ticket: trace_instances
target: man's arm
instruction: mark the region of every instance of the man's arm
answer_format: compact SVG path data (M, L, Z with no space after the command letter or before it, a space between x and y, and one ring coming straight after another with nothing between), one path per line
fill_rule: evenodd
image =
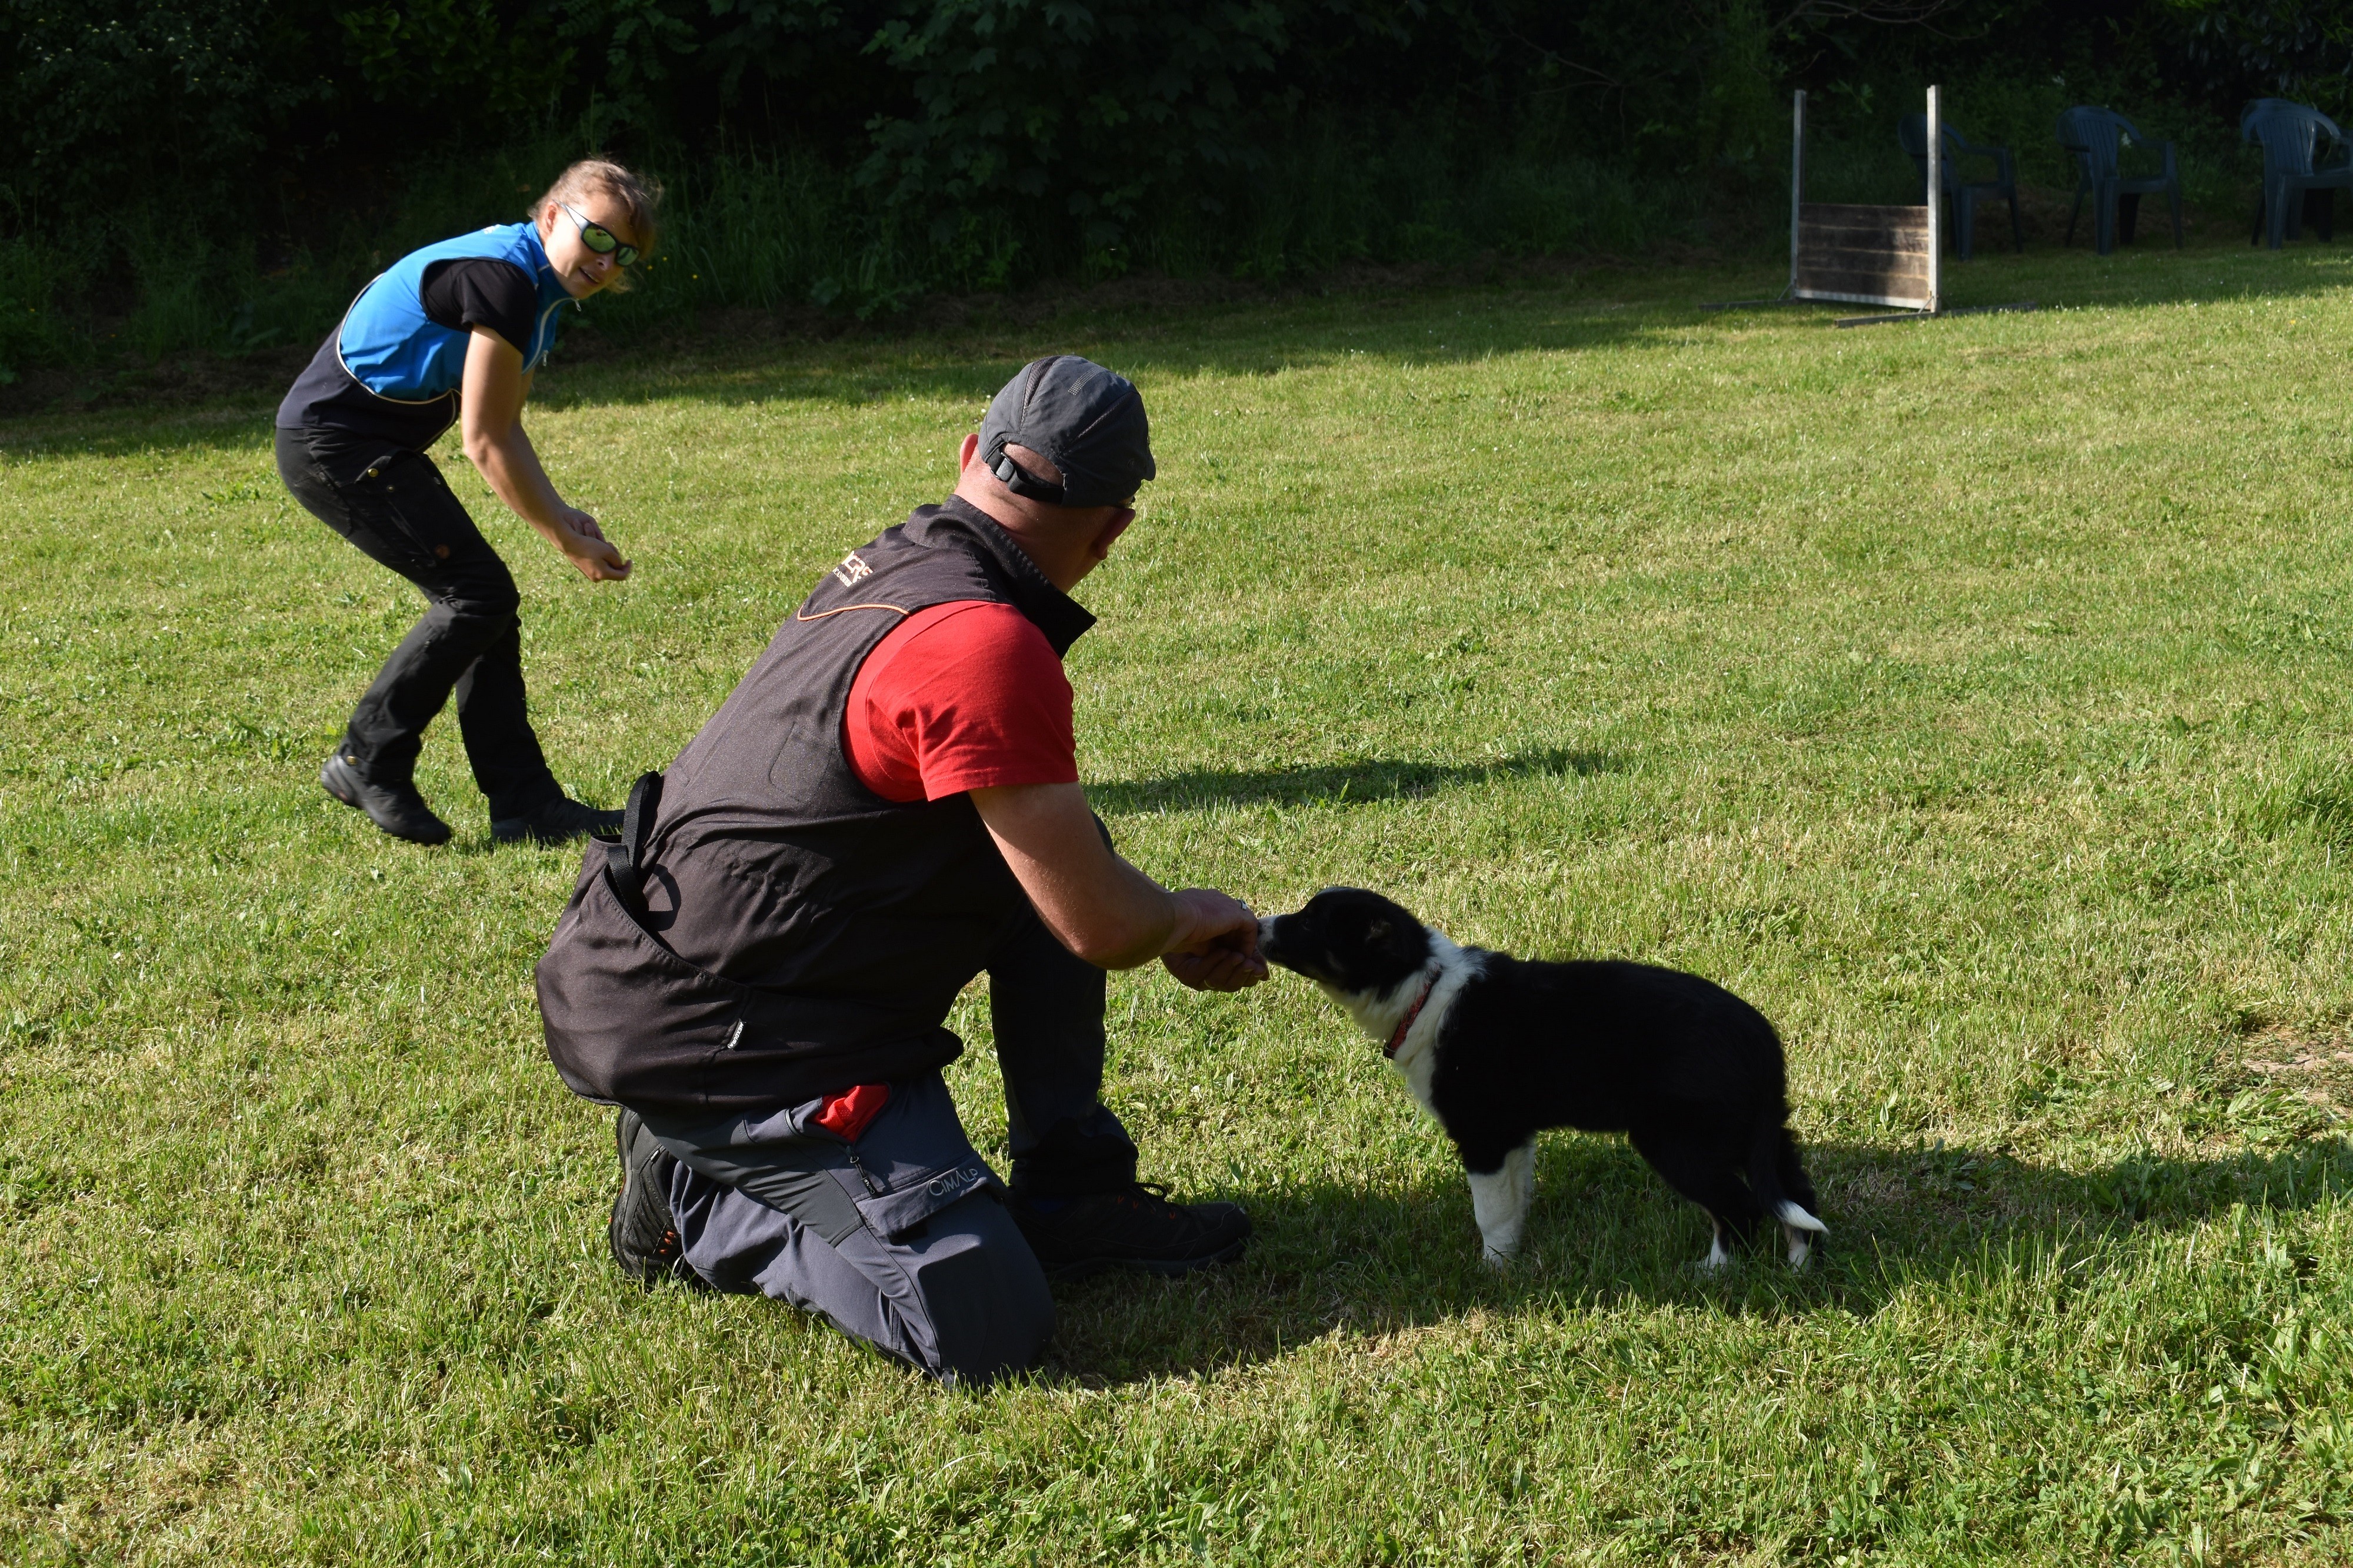
M521 352L486 326L473 327L462 376L460 415L462 439L467 455L503 502L555 546L586 576L594 581L627 578L631 568L589 515L565 504L549 482L519 418L529 390L529 379L522 374Z
M1162 957L1176 978L1197 989L1240 991L1265 978L1268 967L1257 951L1257 920L1243 904L1211 889L1166 890L1109 847L1077 784L976 788L969 793L987 828L1049 930L1077 956L1105 969L1128 969Z

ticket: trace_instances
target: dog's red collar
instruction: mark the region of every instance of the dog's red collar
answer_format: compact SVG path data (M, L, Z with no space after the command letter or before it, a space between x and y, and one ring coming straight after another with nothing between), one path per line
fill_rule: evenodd
M1385 1059L1393 1059L1425 1005L1439 977L1439 972L1433 971L1426 977L1419 994L1384 1047L1383 1053Z

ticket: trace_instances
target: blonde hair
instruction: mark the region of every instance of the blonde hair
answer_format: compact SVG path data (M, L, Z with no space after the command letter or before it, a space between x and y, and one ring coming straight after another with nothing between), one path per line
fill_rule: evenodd
M608 159L593 157L581 160L567 167L532 207L534 224L544 213L549 203L575 203L595 191L617 198L624 206L640 255L650 256L658 237L657 210L662 195L662 186ZM608 286L617 292L630 287L628 271L624 268Z

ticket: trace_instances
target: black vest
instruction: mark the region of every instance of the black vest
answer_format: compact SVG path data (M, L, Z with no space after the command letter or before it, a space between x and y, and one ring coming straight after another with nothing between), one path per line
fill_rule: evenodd
M827 575L668 773L640 862L642 898L633 897L594 844L536 976L549 1053L567 1086L582 1096L670 1116L760 1111L944 1065L963 1045L943 1024L954 999L1030 907L966 795L906 805L884 800L859 781L843 751L844 719L854 675L881 639L915 610L955 600L1012 604L1063 654L1093 617L1050 584L1001 527L954 497L853 552Z

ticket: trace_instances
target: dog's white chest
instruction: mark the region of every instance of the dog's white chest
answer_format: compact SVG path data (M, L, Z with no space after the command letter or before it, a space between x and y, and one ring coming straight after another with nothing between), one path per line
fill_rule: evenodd
M1415 1100L1433 1115L1432 1089L1437 1052L1436 1031L1433 1026L1426 1038L1409 1041L1388 1063L1398 1072Z

